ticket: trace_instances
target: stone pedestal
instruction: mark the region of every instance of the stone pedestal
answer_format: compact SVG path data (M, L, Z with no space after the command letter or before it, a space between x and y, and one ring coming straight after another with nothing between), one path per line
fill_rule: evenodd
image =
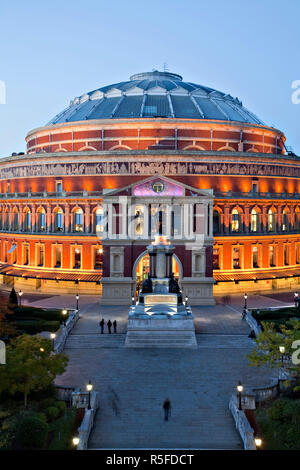
M130 348L188 348L193 349L197 348L194 324L192 314L191 318L181 316L177 317L176 315L168 317L164 315L160 316L159 315L151 316L145 315L145 318L128 318L127 333L125 343L125 347Z
M106 305L129 305L131 304L133 292L135 292L135 282L130 278L126 278L108 277L102 279L102 291L101 304Z

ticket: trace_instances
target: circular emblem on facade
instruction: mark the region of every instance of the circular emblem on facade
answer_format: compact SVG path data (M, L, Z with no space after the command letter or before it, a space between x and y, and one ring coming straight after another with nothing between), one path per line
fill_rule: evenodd
M164 184L161 182L155 182L154 184L153 182L152 188L155 193L161 193L164 189Z

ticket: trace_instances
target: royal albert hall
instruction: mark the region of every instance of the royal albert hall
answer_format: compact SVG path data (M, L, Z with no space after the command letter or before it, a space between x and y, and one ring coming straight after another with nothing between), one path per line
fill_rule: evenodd
M153 71L134 75L129 80L106 86L74 98L68 107L58 114L47 124L29 132L26 137L26 154L14 154L0 160L0 281L5 285L27 290L102 294L104 303L128 303L148 273L149 259L146 248L158 232L174 245L173 271L192 303L213 303L213 293L244 292L297 287L300 279L300 158L286 151L284 133L265 124L237 98L217 90L183 80L181 76L173 73ZM185 242L195 231L203 234L199 246Z

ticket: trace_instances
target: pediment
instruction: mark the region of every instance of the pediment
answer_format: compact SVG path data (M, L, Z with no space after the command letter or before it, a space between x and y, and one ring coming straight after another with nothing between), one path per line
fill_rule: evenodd
M150 177L122 188L110 190L110 189L103 190L103 194L109 197L114 196L124 196L147 197L181 197L186 196L195 197L199 196L206 197L213 197L213 189L201 189L193 187L164 176L154 175Z

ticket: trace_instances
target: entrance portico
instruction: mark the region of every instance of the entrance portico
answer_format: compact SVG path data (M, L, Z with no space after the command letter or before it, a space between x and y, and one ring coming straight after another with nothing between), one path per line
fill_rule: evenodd
M98 234L103 244L103 284L102 304L116 304L116 298L119 304L129 304L136 293L136 276L137 260L141 258L150 242L158 235L164 235L170 243L175 246L175 254L182 269L178 269L179 282L184 294L188 296L191 305L209 305L214 304L212 290L213 283L212 272L212 251L213 237L212 228L213 218L212 214L213 192L209 189L204 190L188 186L166 177L158 176L153 176L137 183L115 190L105 190L103 197L104 219L104 231Z

